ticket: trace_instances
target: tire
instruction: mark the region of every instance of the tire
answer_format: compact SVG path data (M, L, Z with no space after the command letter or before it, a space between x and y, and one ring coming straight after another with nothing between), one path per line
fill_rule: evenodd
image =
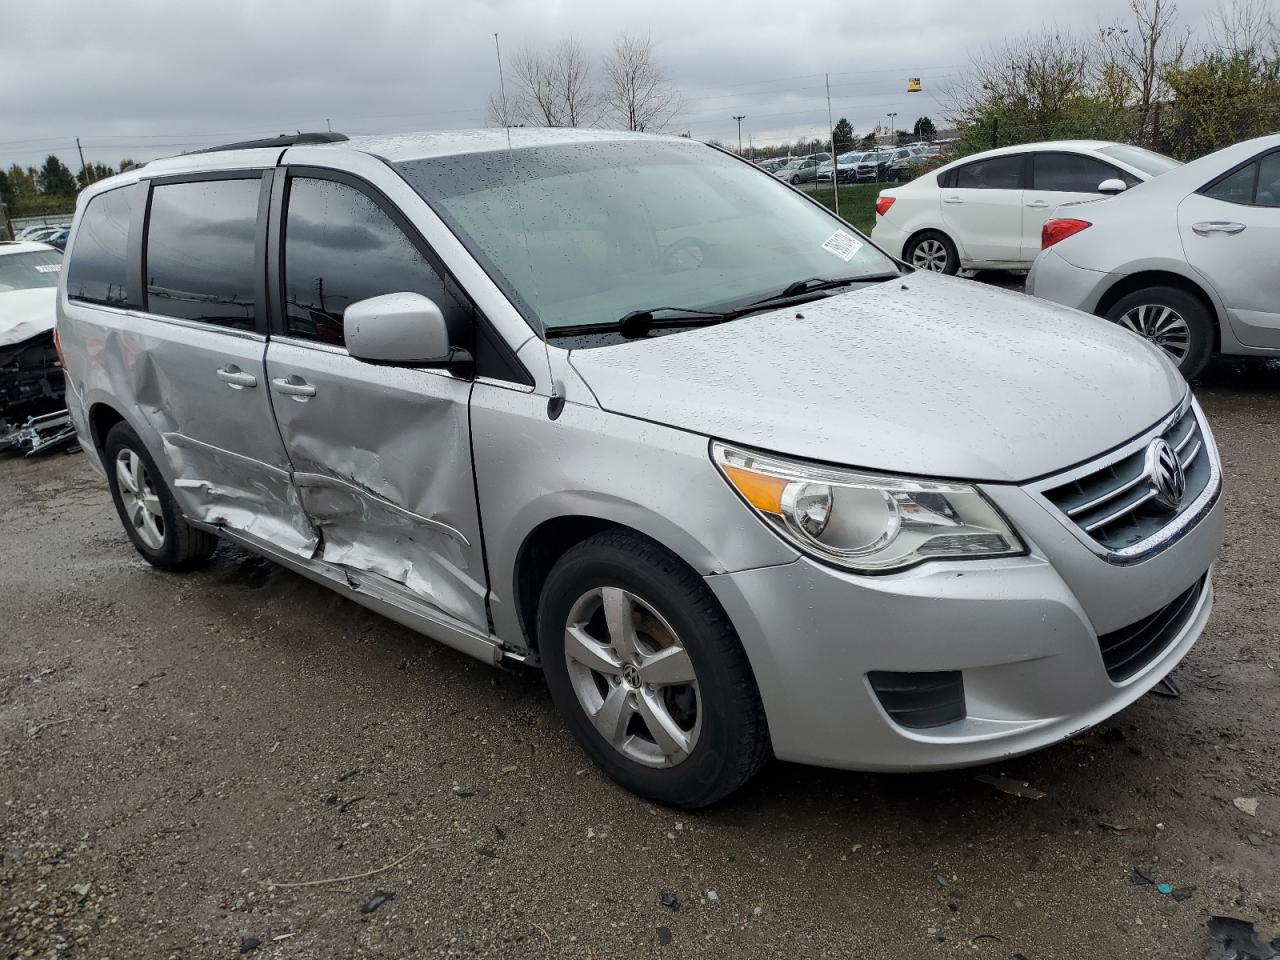
M133 429L121 421L110 429L104 445L104 464L112 497L124 530L140 554L153 566L167 571L188 571L204 565L220 542L216 536L192 526L185 521L155 462ZM130 489L126 483L139 487L137 491Z
M957 249L949 237L940 231L926 230L915 235L907 243L903 253L903 259L917 269L949 275L955 275L959 269L959 259ZM917 263L917 255L921 261Z
M607 776L631 792L671 808L696 809L717 802L743 785L760 770L771 754L766 719L751 669L731 623L702 579L678 558L651 540L633 533L614 530L597 534L568 551L553 567L542 590L538 614L539 647L550 692L577 741ZM638 670L617 654L604 604L626 611L639 647ZM650 720L656 713L677 726L677 738L655 736ZM574 660L565 653L569 646L582 658L583 641L568 643L571 624L575 634L595 643L592 656ZM611 658L604 673L583 665L585 659L599 666L599 650ZM662 683L653 668L655 662L671 674ZM669 749L674 741L688 745L687 753ZM593 721L589 707L598 713L600 725ZM694 683L680 682L691 671ZM600 728L616 731L607 737Z
M1202 371L1214 352L1214 321L1204 303L1194 295L1176 287L1155 286L1128 293L1105 312L1106 319L1123 327L1159 347L1177 366L1184 379L1191 380Z
M792 185L800 185L801 181L798 175L793 175L789 182Z

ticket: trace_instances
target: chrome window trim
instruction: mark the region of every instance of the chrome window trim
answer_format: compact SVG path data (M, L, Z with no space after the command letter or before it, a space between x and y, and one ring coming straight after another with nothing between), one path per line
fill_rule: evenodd
M124 310L114 310L134 318L189 329L217 333L254 342L265 343L266 336L256 331L247 330L210 323L166 316L147 312L133 308ZM112 309L114 308L94 307L96 309Z
M1116 565L1128 565L1142 562L1164 551L1193 529L1213 507L1221 492L1222 471L1217 449L1202 411L1189 390L1184 398L1172 412L1147 431L1101 457L1058 474L1023 485L1023 489L1030 493L1063 527L1101 559ZM1118 550L1109 549L1092 538L1083 527L1061 510L1046 496L1045 492L1092 474L1141 450L1155 438L1162 436L1185 415L1188 409L1192 409L1203 440L1204 451L1208 457L1210 474L1204 489L1186 508L1156 533L1137 543Z

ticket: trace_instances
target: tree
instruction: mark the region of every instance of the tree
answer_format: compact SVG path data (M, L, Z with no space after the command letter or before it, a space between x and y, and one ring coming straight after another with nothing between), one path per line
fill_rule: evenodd
M16 198L13 191L13 187L8 174L4 171L0 169L0 204L7 206L11 212L15 207L15 202Z
M79 189L83 189L93 183L114 175L115 171L109 166L99 163L90 162L76 177Z
M841 118L834 127L832 135L834 153L838 154L846 151L852 146L854 139L853 127L847 119Z
M1194 63L1170 73L1168 81L1175 95L1171 117L1162 128L1162 141L1155 145L1180 158L1190 159L1239 141L1273 132L1280 124L1280 57L1245 51L1237 52L1213 51Z
M929 117L925 116L917 119L914 124L912 130L913 135L916 140L927 141L932 141L937 136L935 125Z
M1280 55L1280 26L1270 6L1263 0L1234 0L1230 3L1220 2L1219 7L1209 18L1207 28L1209 47L1228 54L1253 54L1258 56L1275 58Z
M40 192L47 196L74 197L78 191L75 177L72 173L56 156L51 154L47 158L37 177Z
M118 171L122 173L127 171L140 168L143 165L130 158L126 158L121 160Z
M599 97L592 84L590 59L579 42L569 36L549 53L526 48L515 56L511 70L511 93L504 103L501 93L491 95L488 105L488 115L490 122L500 126L536 125L541 126L588 126L596 121L599 111Z
M680 109L680 97L670 86L663 71L655 60L652 37L624 33L618 37L604 63L604 83L602 101L613 122L621 128L634 131L662 131Z
M1100 35L1101 74L1099 78L1104 96L1118 108L1133 108L1123 115L1132 120L1128 130L1117 130L1113 135L1145 139L1153 106L1168 99L1170 92L1166 77L1181 64L1190 34L1176 23L1177 8L1173 0L1128 0L1133 20L1127 25L1120 22L1102 28Z
M876 146L877 135L875 130L873 130L862 137L859 144L862 149L868 150Z

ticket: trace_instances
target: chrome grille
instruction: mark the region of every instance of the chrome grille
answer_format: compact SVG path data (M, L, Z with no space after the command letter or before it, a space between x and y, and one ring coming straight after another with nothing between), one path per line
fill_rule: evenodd
M1066 482L1041 489L1042 495L1089 537L1108 550L1118 551L1139 543L1156 534L1194 503L1210 482L1213 472L1202 429L1193 406L1189 405L1162 434L1152 435L1134 449L1092 471L1087 471ZM1171 510L1160 503L1146 470L1146 445L1159 435L1172 447L1185 474L1186 488L1179 507Z

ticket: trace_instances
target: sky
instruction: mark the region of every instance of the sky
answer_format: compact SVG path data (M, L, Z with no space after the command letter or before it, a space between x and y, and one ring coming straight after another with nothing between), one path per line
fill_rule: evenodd
M736 114L741 114L744 146L823 135L827 125L825 74L830 74L832 112L862 135L896 111L895 128L907 128L922 114L943 126L946 86L962 79L969 56L995 41L1046 27L1089 33L1127 14L1127 0L1081 0L1054 6L1055 21L1045 24L1043 3L1020 0L915 0L911 3L857 0L629 0L361 0L355 3L287 0L110 0L3 0L0 18L0 164L38 165L51 152L78 170L77 136L87 161L115 165L125 155L140 161L231 140L330 127L349 134L484 126L485 104L498 85L493 33L498 31L507 64L522 47L548 47L570 34L595 56L603 55L621 31L651 35L659 61L684 102L670 129L736 144ZM1216 6L1218 0L1178 0L1181 19L1194 29ZM907 78L921 77L923 93L906 94Z

